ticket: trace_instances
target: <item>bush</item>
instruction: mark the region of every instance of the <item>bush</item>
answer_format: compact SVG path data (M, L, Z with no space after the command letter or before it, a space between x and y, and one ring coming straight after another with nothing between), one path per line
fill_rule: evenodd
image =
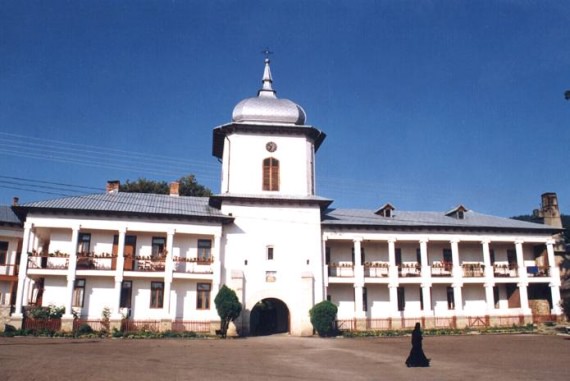
M564 314L569 321L570 321L570 296L566 296L561 300L560 305Z
M226 336L228 327L230 322L234 321L240 315L242 307L237 297L236 293L225 285L223 285L220 289L214 300L218 314L221 320L220 334L224 339Z
M90 334L91 334L94 332L91 326L85 323L83 324L81 324L77 330L76 334L79 336Z
M313 327L317 332L319 336L323 337L336 335L337 331L334 324L336 317L337 311L338 309L336 305L329 301L322 301L314 306L309 312L310 316L311 323Z

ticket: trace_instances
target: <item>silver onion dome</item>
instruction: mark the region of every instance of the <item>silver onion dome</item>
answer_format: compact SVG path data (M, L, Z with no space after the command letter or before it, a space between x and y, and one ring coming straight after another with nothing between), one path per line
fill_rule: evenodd
M233 110L232 121L238 123L286 124L299 125L304 125L306 118L306 114L302 107L291 101L286 99L277 99L275 90L272 87L272 78L270 68L270 61L267 57L265 60L265 67L262 82L262 87L258 92L257 97L247 98L238 103Z

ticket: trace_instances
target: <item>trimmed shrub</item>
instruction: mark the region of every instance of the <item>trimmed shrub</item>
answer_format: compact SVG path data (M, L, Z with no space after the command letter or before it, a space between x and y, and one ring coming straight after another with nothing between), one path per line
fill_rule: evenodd
M234 321L240 315L242 308L241 304L234 290L230 289L225 285L223 285L216 296L214 301L219 316L221 320L220 334L224 339L226 336L228 327L230 322Z
M336 335L337 331L335 325L334 326L336 316L338 309L336 305L329 301L322 301L314 306L309 312L310 316L310 320L313 327L317 332L319 336L323 337L332 336Z

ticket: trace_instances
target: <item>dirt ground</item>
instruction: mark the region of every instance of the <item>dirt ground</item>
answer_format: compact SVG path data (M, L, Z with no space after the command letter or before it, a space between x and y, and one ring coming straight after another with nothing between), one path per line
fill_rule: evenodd
M316 337L304 338L275 335L271 336L224 340L214 339L178 339L152 340L106 339L102 340L22 337L0 338L0 380L134 380L138 381L153 380L325 380L329 381L390 380L569 380L570 336L512 335L497 335L434 337L424 337L424 351L432 360L431 368L407 368L404 363L410 349L410 338L322 339Z

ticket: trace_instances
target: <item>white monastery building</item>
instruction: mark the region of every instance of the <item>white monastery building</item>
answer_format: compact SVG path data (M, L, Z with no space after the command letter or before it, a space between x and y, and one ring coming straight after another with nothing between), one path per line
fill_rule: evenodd
M109 182L105 193L27 203L2 209L0 231L0 302L11 307L10 324L20 327L29 306L65 306L61 329L72 329L73 313L88 321L100 319L104 308L111 310L111 323L119 328L122 321L158 321L161 330L195 329L200 324L213 331L220 324L213 300L222 283L235 290L244 308L235 328L241 336L285 332L295 335L312 335L309 311L317 302L328 299L338 306L339 326L348 329L380 329L408 327L420 320L428 327L491 325L502 320L524 323L543 315L560 315L560 273L554 257L561 227L483 215L461 206L445 212L408 212L387 203L376 210L330 209L332 201L315 194L315 158L326 134L307 124L305 111L291 100L279 99L273 89L270 62L266 59L261 89L255 97L244 99L235 106L231 122L213 129L213 155L222 162L220 194L209 197L179 197L177 183L171 184L171 195L119 193L119 182ZM555 193L543 195L543 208L550 207L559 215Z

